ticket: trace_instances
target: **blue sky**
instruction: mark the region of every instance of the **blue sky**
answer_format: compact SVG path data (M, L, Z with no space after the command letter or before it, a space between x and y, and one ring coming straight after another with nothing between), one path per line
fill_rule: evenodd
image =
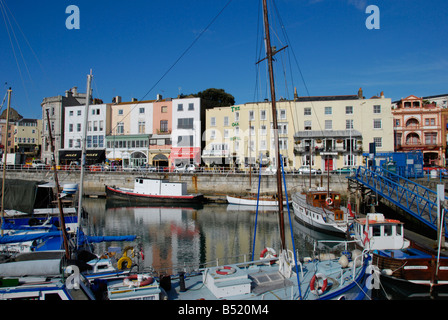
M65 91L76 85L82 93L86 91L86 76L93 68L94 79L93 84L94 96L111 103L113 96L120 95L125 102L135 98L155 99L157 94L169 97L201 91L211 87L224 89L235 97L237 104L266 98L266 77L262 62L258 71L255 62L260 58L261 30L259 25L260 11L260 0L231 0L155 1L139 0L127 1L47 0L41 1L19 0L0 0L7 12L9 32L6 28L3 13L0 18L0 100L4 97L7 87L11 86L13 90L12 106L25 117L41 118L40 103L44 97L63 95ZM368 98L381 92L393 100L410 95L424 96L448 93L448 51L446 18L448 13L447 0L276 0L276 9L270 12L278 12L287 34L289 48L277 56L276 68L277 97L292 98L292 88L297 87L300 96L356 94L360 86ZM376 5L380 10L380 30L368 30L364 24L368 16L365 12L367 5ZM64 24L69 16L65 12L68 5L77 5L80 11L80 30L68 30ZM272 15L273 44L281 48L286 42L277 42L277 36L282 35L277 15ZM216 17L215 21L187 51L201 32ZM291 74L285 82L281 76L284 72Z

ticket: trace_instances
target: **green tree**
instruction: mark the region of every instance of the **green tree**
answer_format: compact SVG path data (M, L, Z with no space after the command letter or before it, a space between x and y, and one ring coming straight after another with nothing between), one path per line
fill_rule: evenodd
M226 93L224 89L209 88L196 94L193 94L193 96L201 98L201 99L205 100L208 109L209 108L219 107L226 106L231 106L235 104L235 99L231 94L227 93Z

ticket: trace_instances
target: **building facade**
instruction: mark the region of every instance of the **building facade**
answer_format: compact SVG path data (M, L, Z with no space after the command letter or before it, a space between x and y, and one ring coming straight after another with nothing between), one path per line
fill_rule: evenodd
M277 101L279 148L285 170L293 170L311 163L312 167L324 171L349 166L356 166L363 164L363 152L369 150L369 143L375 142L378 153L393 151L393 128L392 115L390 110L391 100L383 96L364 99L361 89L358 95L340 96L296 97L294 101ZM246 166L257 163L261 155L265 166L276 166L274 137L270 102L262 102L210 109L206 113L206 130L204 135L206 144L203 154L203 160L207 165Z
M41 104L42 110L42 118L43 128L41 137L42 139L41 159L46 163L51 164L52 154L50 136L50 128L53 139L55 150L55 162L59 164L59 154L58 150L64 149L65 117L65 108L68 106L76 106L85 105L86 101L86 94L78 93L76 86L71 89L66 91L64 96L59 95L59 96L44 98ZM47 111L48 109L49 120L47 118Z
M106 104L94 104L89 106L87 117L86 148L86 164L96 164L105 162L106 136L110 126L110 105ZM75 161L80 162L81 158L85 119L85 113L86 105L80 106L66 106L64 116L65 122L64 126L65 130L64 135L64 148L59 150L59 164L67 165Z
M447 118L442 116L443 112L443 108L435 104L429 103L425 103L425 99L412 95L395 103L392 111L394 119L394 133L395 151L407 151L422 150L424 158L424 166L432 165L445 166L446 137L446 121L443 126L443 120Z
M26 158L40 158L42 124L42 120L38 119L20 119L15 123L14 134L14 148L15 152L25 154Z

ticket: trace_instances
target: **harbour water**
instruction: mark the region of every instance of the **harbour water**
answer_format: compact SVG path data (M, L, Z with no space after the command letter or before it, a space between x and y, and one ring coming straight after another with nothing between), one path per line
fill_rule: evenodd
M280 249L279 225L277 211L273 210L259 210L258 216L254 208L215 203L204 204L199 207L139 206L134 206L121 202L114 202L104 199L86 199L83 204L89 215L88 232L92 235L134 235L138 237L134 245L140 245L144 256L143 264L145 269L153 268L159 271L168 268L166 272L171 273L176 272L176 267L190 266L195 267L209 263L216 264L218 259L219 264L225 264L250 259L254 240L255 224L257 219L256 230L255 258L259 257L261 251L268 246L276 250ZM302 257L311 256L315 240L333 239L338 240L342 239L322 234L313 233L294 220L291 210L291 221L293 228L295 250ZM106 251L111 247L123 247L130 244L116 243L100 243L95 249L96 253L100 254ZM285 230L287 247L293 249L291 238L288 213L285 209Z

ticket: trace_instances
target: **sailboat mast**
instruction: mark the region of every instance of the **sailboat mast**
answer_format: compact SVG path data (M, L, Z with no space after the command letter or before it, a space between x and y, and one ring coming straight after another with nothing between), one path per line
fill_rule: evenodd
M49 132L50 144L51 144L52 158L51 160L53 168L55 185L56 185L57 201L59 212L60 224L63 240L65 251L66 258L70 260L70 254L67 237L65 221L62 204L60 196L60 189L57 172L55 157L55 148L52 133L51 125L49 115L49 109L46 109L46 113Z
M279 209L279 217L280 233L282 249L286 249L285 242L284 219L283 210L283 202L282 181L279 145L278 128L277 118L276 101L274 80L273 59L273 51L271 46L268 13L267 4L267 0L263 0L264 25L265 29L266 45L266 52L267 56L269 73L272 108L273 121L274 141L276 152L277 176L277 189Z
M3 170L2 191L1 207L2 213L2 219L1 224L3 224L5 210L4 209L5 184L6 178L7 156L8 139L9 131L9 120L10 112L11 96L12 90L10 87L8 90L7 117L6 115L6 132L5 136L6 138L4 147L3 164ZM3 227L1 230L1 236L3 236Z
M77 242L76 246L78 247L79 243L80 231L81 215L82 211L83 189L84 175L84 171L86 163L86 143L87 137L88 117L89 107L91 96L91 90L92 70L87 77L87 92L86 103L84 113L84 122L83 135L81 140L82 142L81 163L80 182L78 201L77 234Z

